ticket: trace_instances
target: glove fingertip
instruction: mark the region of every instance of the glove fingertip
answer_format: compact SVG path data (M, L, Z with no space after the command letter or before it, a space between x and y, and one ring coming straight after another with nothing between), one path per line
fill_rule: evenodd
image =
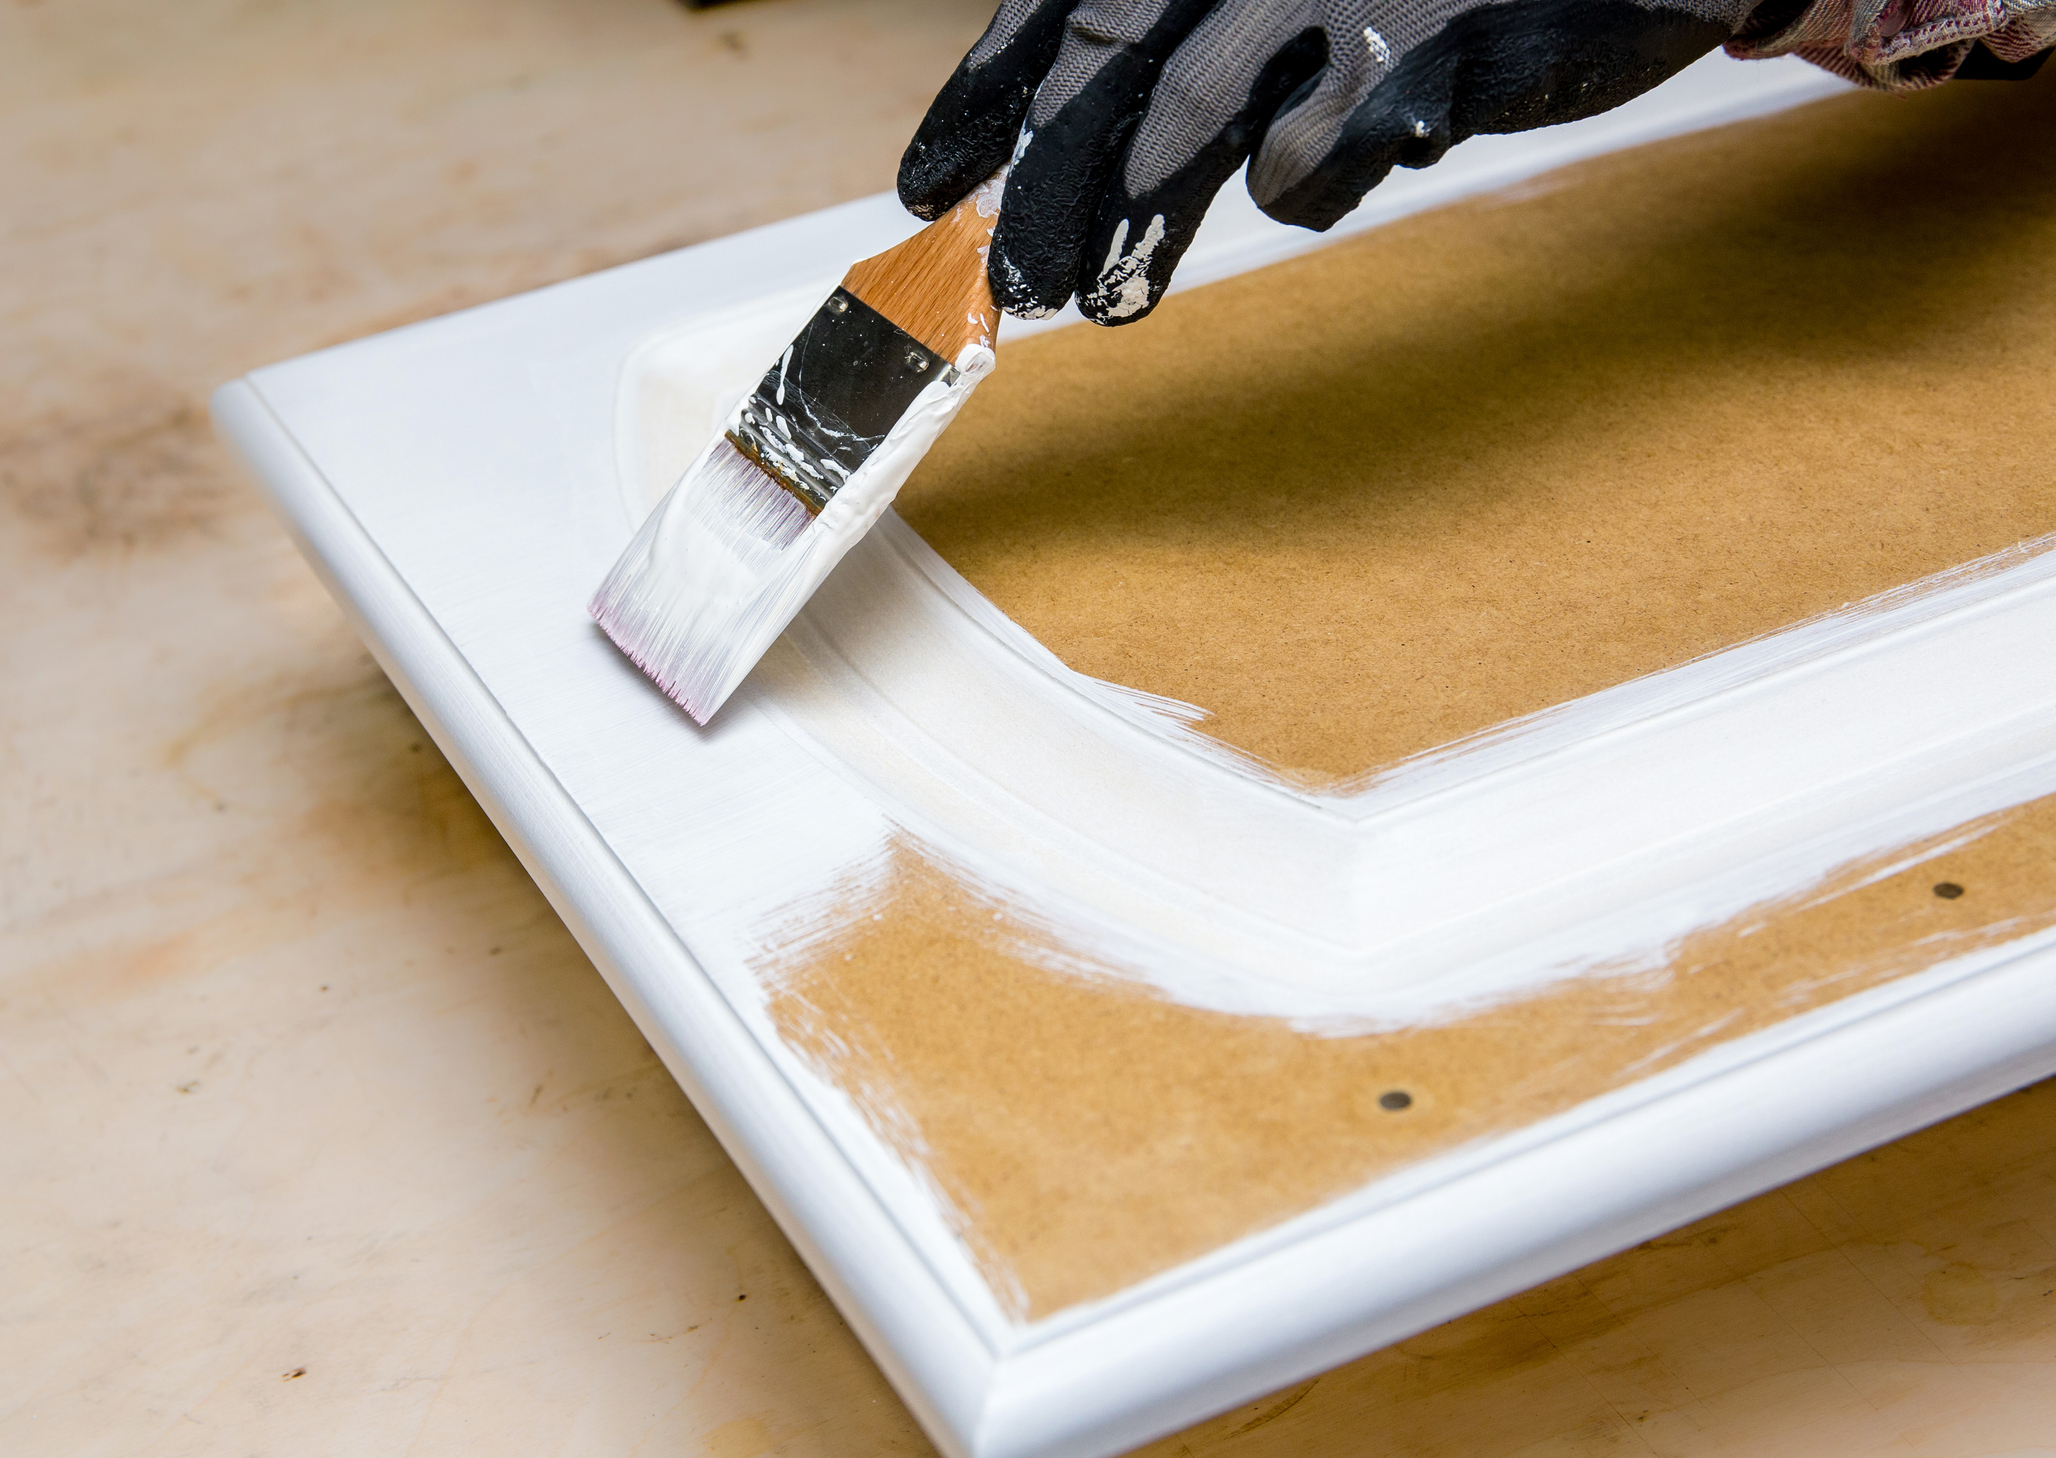
M1361 203L1360 196L1344 200L1318 189L1293 189L1268 203L1258 202L1259 210L1278 223L1318 232L1329 231Z
M1159 282L1144 273L1127 280L1117 287L1096 289L1077 295L1080 313L1089 321L1105 327L1115 327L1137 322L1152 313L1167 291L1168 281Z
M908 149L902 160L896 181L897 196L907 211L924 220L932 221L943 215L952 204L941 197L946 188L939 185L938 168L918 138Z
M1035 276L1048 271L1024 269L1011 252L1004 248L997 237L988 253L988 277L995 301L1003 311L1018 318L1029 319L1046 318L1058 312L1071 298L1069 286L1061 286L1061 295L1048 279ZM1001 221L1004 225L1006 215L1003 209Z
M1013 154L1021 122L1035 93L1032 77L961 66L940 92L902 155L895 186L901 203L917 216L932 220L942 215L1005 164Z
M1110 326L1136 322L1153 312L1167 291L1177 267L1195 237L1220 180L1211 169L1201 169L1181 179L1179 188L1144 199L1118 198L1105 211L1088 250L1077 286L1080 311L1090 320Z

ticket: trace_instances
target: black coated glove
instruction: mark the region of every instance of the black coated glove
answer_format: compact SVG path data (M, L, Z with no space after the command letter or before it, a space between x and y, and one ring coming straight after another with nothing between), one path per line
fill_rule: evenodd
M988 262L996 298L1007 311L1032 318L1057 310L1075 292L1085 316L1109 325L1139 318L1155 307L1217 190L1247 159L1253 199L1274 219L1324 231L1355 207L1394 165L1426 167L1467 136L1547 126L1600 112L1640 94L1731 37L1756 0L1076 0L1003 0L991 25L943 88L906 152L899 178L900 199L918 216L937 217L1014 155Z

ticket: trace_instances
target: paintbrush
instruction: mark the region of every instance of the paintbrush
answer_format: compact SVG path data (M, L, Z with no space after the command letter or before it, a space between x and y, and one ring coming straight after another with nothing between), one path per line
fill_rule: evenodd
M608 636L698 723L706 724L849 548L866 533L993 363L997 313L986 274L986 252L999 209L1002 173L906 242L856 264L645 522L596 593L588 610Z

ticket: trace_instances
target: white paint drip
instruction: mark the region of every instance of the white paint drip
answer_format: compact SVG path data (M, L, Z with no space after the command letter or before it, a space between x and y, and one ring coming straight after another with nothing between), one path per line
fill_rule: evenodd
M1393 64L1393 55L1385 38L1374 27L1366 26L1363 33L1366 44L1372 56L1383 66L1389 69Z

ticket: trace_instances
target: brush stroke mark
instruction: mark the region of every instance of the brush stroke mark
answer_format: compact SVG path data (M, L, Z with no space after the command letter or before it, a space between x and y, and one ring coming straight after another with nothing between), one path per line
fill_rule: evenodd
M797 937L805 918L766 921L757 966L772 1024L809 1067L846 1097L927 1188L941 1193L957 1234L1016 1319L1032 1319L1111 1292L1346 1195L1408 1166L1540 1121L1749 1034L1762 1032L1848 997L2056 927L2056 892L2041 870L2056 857L2056 796L1843 866L1827 878L1678 939L1659 966L1598 967L1566 984L1476 1007L1439 1024L1357 1036L1318 1036L1277 1018L1231 1016L1183 1006L1052 940L1009 899L905 836ZM1972 888L1960 902L1935 898L1930 885L1942 875ZM1379 1102L1396 1087L1412 1097L1401 1112Z

